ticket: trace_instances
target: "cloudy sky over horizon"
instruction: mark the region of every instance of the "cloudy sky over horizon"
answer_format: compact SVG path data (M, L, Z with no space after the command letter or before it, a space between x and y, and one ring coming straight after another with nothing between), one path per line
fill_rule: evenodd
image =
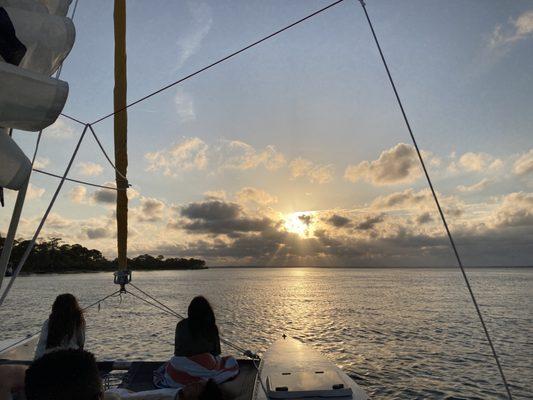
M346 1L317 17L213 69L132 108L129 113L130 245L130 256L145 253L204 258L212 265L323 265L362 266L455 265L443 228L358 2ZM526 1L505 2L415 1L404 3L378 0L366 2L451 228L466 265L527 265L533 255L533 80L531 72L533 49L533 7ZM188 1L178 1L128 2L128 96L130 101L193 71L329 3L322 1ZM61 76L70 83L70 93L65 112L87 122L112 110L113 44L111 3L102 0L80 4L76 15L77 41ZM67 183L42 233L102 250L108 257L115 257L114 192ZM61 118L45 132L37 167L60 174L83 127ZM69 176L112 186L113 172L89 135ZM52 195L57 179L34 174L18 236L31 234ZM112 120L94 126L105 147L112 153ZM9 192L0 219L0 232L6 232L15 194ZM18 132L14 137L30 155L36 135Z

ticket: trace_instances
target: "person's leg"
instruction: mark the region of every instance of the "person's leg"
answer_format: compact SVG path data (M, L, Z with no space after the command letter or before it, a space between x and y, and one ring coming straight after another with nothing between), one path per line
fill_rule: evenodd
M0 400L9 400L13 397L10 395L19 391L23 391L24 385L25 373L28 367L19 365L0 365Z

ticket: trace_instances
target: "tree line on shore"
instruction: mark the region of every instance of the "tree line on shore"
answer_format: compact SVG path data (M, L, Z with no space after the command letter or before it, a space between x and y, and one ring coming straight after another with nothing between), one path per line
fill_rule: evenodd
M117 259L109 260L97 249L89 249L79 244L68 244L62 243L62 238L55 238L39 239L30 254L24 266L23 272L42 273L52 273L84 271L115 271L118 266ZM155 256L144 254L127 260L129 268L137 270L168 270L201 269L207 268L204 260L191 258L166 258L161 255ZM15 240L10 259L10 263L15 267L21 258L30 240ZM0 252L4 246L5 238L0 237Z

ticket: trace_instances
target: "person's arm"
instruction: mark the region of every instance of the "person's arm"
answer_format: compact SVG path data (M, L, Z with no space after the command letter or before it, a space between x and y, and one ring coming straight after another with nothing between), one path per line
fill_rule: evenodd
M28 367L20 365L0 365L0 400L9 400L12 398L12 394L22 392L24 388L25 373Z
M221 355L221 350L220 337L218 331L215 340L215 354L213 354L217 356Z
M179 336L180 329L180 325L179 321L176 325L175 331L174 354L175 356L178 355L178 351L180 340L180 334Z
M85 348L84 347L86 337L85 334L85 325L83 325L78 332L77 343L78 341L78 347L81 349Z
M48 320L46 320L43 325L41 331L38 343L36 349L34 357L34 359L36 359L40 357L45 354L48 334Z

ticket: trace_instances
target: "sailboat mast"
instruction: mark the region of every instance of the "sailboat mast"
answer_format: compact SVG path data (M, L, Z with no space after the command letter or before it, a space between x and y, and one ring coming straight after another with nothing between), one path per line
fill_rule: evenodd
M128 183L126 177L128 164L127 151L127 111L125 110L127 98L127 74L126 51L126 0L114 0L114 35L115 39L114 62L114 76L115 80L114 93L114 110L124 110L114 115L114 135L115 153L116 179L117 191L116 213L117 227L117 238L118 262L119 270L127 270L127 264L128 214L128 204L127 191Z

